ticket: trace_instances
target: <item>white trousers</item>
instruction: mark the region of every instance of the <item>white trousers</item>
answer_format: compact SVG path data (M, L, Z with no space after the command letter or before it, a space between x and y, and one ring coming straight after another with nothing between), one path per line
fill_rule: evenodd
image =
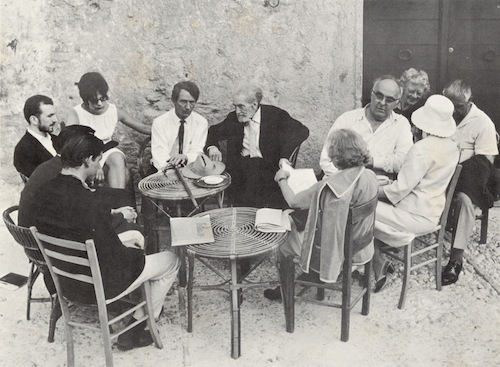
M416 236L428 233L434 229L439 222L440 217L426 217L419 215L413 214L382 201L379 201L377 205L375 219L375 238L393 247L400 247L408 244L409 241L405 241L398 233L389 233L381 228L384 228L378 224L381 223L389 226L401 232L416 235Z
M145 256L145 265L143 270L136 280L123 292L115 298L121 298L124 294L128 293L141 286L146 281L150 280L151 290L151 295L154 313L154 317L158 319L167 294L176 278L179 269L180 263L176 255L168 250L158 253ZM144 310L141 308L134 312L134 318L138 319L144 316Z
M458 220L457 225L455 231L456 231L453 246L455 248L465 250L475 224L476 218L476 210L480 210L477 206L473 204L469 196L459 191L456 196L457 200L461 202L461 206Z

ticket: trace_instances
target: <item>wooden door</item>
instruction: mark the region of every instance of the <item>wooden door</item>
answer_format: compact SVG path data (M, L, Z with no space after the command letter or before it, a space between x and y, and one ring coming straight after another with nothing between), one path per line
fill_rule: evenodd
M494 122L498 131L500 131L500 1L486 0L453 0L446 3L449 7L449 28L447 44L442 50L446 55L446 79L449 81L457 79L463 79L468 81L472 88L473 100Z
M363 103L368 103L373 79L384 74L390 74L399 77L404 70L412 67L426 71L429 76L432 93L441 93L443 86L449 81L460 78L468 81L472 84L474 102L491 117L500 132L500 0L364 0L364 30Z

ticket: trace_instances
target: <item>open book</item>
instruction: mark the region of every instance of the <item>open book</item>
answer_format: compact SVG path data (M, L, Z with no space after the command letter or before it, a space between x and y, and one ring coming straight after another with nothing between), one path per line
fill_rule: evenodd
M256 214L255 223L255 230L262 232L280 232L291 231L290 222L288 218L288 211L284 211L277 209L266 208L262 208L257 210Z
M283 162L281 166L282 169L291 173L287 181L289 186L292 191L296 194L307 189L316 183L317 179L313 169L309 168L296 169L287 164L288 163Z
M202 217L180 218L171 218L170 221L172 246L178 246L209 243L215 242L210 220L210 216L208 215Z

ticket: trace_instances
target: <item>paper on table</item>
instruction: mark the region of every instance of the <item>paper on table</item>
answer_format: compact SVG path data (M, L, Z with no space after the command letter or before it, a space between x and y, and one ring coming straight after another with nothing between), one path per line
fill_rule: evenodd
M283 232L290 231L291 228L289 219L288 218L288 212L277 209L265 208L261 208L256 211L255 226L255 230L262 232Z
M313 169L311 168L296 169L287 164L288 163L283 162L281 168L286 171L290 173L290 175L287 182L291 190L296 194L307 189L316 183L317 179Z
M210 220L210 216L207 215L202 217L180 218L176 217L170 219L172 246L179 246L195 244L211 243L215 242Z

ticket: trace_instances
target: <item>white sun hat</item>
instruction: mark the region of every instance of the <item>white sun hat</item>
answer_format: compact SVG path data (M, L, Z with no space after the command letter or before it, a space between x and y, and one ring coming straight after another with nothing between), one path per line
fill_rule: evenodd
M450 137L456 132L456 123L453 118L454 106L452 102L446 97L442 95L432 95L427 100L424 105L415 111L411 116L411 120L414 125L421 130L435 136L442 137Z

